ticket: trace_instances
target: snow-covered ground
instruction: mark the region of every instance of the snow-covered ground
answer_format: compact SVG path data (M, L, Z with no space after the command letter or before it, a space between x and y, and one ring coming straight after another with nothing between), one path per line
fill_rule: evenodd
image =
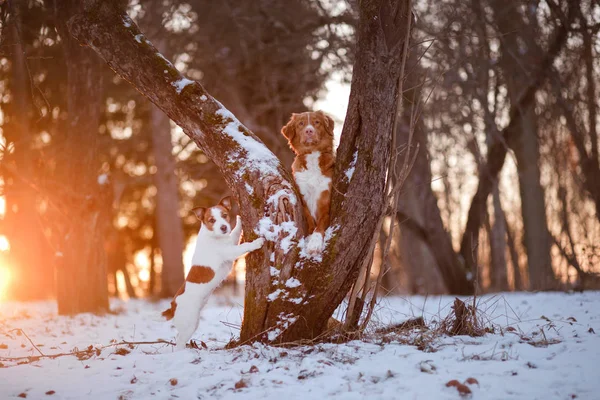
M168 305L143 301L113 302L114 315L99 316L86 314L73 317L58 317L54 303L0 303L0 400L23 397L30 399L226 399L232 398L267 399L439 399L461 399L457 388L445 386L451 379L461 382L474 377L479 383L469 385L474 399L600 399L600 292L568 293L506 294L481 298L479 304L489 322L495 325L496 333L477 338L465 337L440 337L419 348L402 342L418 343L421 338L432 338L431 334L414 333L408 338L380 337L338 345L326 344L289 349L256 345L224 350L223 346L237 334L242 314L241 300L215 296L204 310L200 328L194 337L206 343L209 349L191 349L175 352L170 345L154 344L109 347L80 357L69 356L26 362L7 358L65 353L122 341L141 341L172 340L175 333L168 323L157 321L158 313ZM425 297L386 298L380 302L375 323L380 326L422 315L429 324L448 314L453 297Z

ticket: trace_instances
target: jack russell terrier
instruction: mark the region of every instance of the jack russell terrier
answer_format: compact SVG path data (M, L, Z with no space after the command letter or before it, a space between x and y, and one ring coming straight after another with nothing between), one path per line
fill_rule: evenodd
M201 311L207 301L209 296L222 282L228 275L232 268L233 262L239 257L262 247L264 243L264 238L258 238L251 242L238 244L241 233L241 218L237 216L235 227L232 231L230 224L231 197L224 197L217 206L206 208L199 207L192 210L201 222L201 226L196 241L195 249L192 260L192 266L183 284L171 302L171 307L163 312L162 316L172 321L178 332L176 343L177 349L185 348L186 344L198 327Z

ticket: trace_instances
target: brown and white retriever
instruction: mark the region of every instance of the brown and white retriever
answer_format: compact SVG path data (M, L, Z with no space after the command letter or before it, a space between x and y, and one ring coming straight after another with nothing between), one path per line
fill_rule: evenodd
M314 254L322 251L324 243L324 233L330 222L329 210L335 158L333 146L333 134L334 123L331 117L321 111L292 114L291 120L283 127L281 132L288 140L291 149L295 152L296 156L292 166L292 171L297 185L302 195L305 216L308 223L308 232L312 233L307 241L306 249L309 254Z

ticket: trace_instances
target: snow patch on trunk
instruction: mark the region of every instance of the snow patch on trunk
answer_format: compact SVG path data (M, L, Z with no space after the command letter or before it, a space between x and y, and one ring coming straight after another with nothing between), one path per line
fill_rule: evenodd
M355 151L354 156L353 154L353 159L350 164L348 168L345 173L346 179L347 177L348 182L351 180L354 173L358 155L358 151Z
M176 89L177 93L180 94L185 87L194 83L195 82L184 77L183 77L178 80L172 83L172 84Z
M219 102L215 100L220 107L215 113L222 118L225 125L222 132L230 137L241 147L243 152L235 151L228 156L231 163L242 161L242 164L236 173L240 179L246 172L258 172L261 176L270 175L279 175L278 167L280 162L271 151L263 144L250 135L248 130L242 125L236 117Z

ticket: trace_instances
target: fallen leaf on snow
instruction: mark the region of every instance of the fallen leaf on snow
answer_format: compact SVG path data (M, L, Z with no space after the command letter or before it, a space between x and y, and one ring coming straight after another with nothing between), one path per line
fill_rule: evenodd
M469 377L465 382L465 383L470 385L475 384L479 385L479 384L478 380L472 377Z
M247 388L248 386L246 381L242 379L239 380L239 381L235 383L234 388L235 386L235 389Z

